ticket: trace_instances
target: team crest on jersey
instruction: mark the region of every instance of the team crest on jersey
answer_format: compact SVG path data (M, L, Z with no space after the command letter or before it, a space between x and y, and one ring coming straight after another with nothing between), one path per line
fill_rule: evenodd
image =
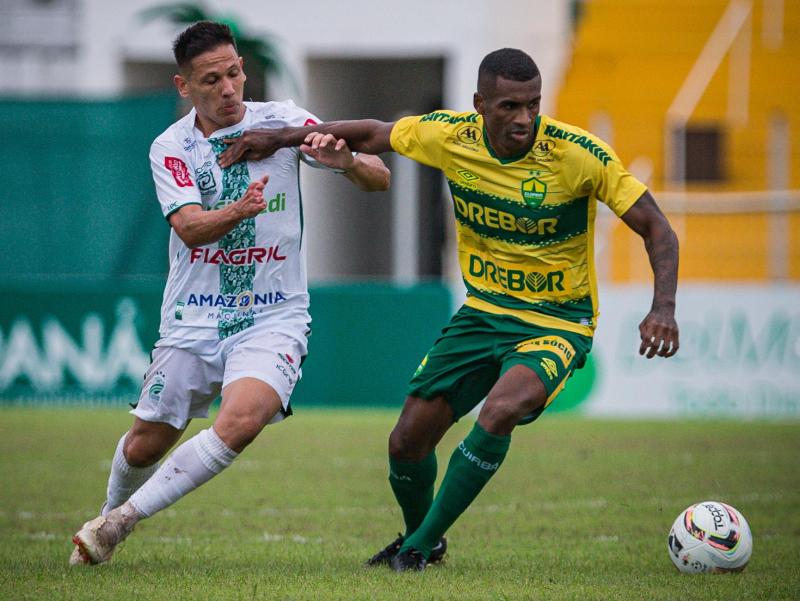
M193 187L193 183L190 176L189 170L184 161L179 158L168 156L164 158L164 165L172 174L175 181L178 187Z
M477 144L482 138L480 129L472 125L467 125L460 128L457 132L457 136L460 141L466 144Z
M166 384L166 376L164 372L158 370L154 377L151 386L149 387L148 394L150 400L155 403L161 402L161 394Z
M541 205L545 198L547 190L547 185L535 177L522 181L521 186L521 193L524 200L529 207L533 209L537 208Z

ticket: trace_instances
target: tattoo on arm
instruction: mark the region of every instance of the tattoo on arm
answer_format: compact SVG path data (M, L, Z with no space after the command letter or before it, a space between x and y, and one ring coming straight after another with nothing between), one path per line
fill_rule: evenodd
M668 226L659 230L657 235L645 239L645 245L654 275L654 294L653 307L668 306L674 308L677 285L678 259L678 241L674 231Z
M656 204L649 192L645 192L640 199L621 217L626 224L643 238L651 267L654 275L654 286L653 309L662 307L674 309L677 285L678 263L678 240L668 221Z

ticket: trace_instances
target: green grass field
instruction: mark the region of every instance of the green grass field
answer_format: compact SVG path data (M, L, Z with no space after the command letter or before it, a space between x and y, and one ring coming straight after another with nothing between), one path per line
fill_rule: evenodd
M365 569L361 562L393 538L402 525L386 479L385 441L396 415L391 411L339 411L301 410L287 422L267 429L230 469L171 508L140 524L107 566L71 568L67 565L72 532L96 513L103 498L111 452L131 420L124 410L54 409L2 409L0 417L0 599L178 600L183 599L332 599L739 600L800 599L800 423L671 422L656 423L596 421L546 415L534 425L516 430L507 461L479 498L449 532L450 550L446 563L421 573L397 575L387 569ZM685 506L707 498L727 501L745 513L754 534L754 552L749 567L740 575L679 575L666 554L666 537L672 521ZM467 418L453 428L439 448L440 478L453 447L471 426ZM191 433L211 422L193 423Z

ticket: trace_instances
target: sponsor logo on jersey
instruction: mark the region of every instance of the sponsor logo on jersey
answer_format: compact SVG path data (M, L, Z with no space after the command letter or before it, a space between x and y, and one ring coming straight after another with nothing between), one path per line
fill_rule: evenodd
M552 140L540 140L534 143L532 150L532 154L538 159L544 161L553 161L552 151L555 147L555 142Z
M545 198L547 190L547 184L534 177L521 182L521 194L527 205L531 208L537 208L541 205Z
M284 365L279 363L275 363L275 369L279 371L286 379L290 386L294 386L296 381L289 372Z
M193 187L193 183L191 179L189 171L184 161L179 158L166 156L164 160L165 167L171 172L178 187Z
M292 387L294 385L299 377L298 371L294 366L294 360L287 354L277 353L282 363L276 363L275 367L287 380Z
M286 210L286 193L282 192L279 192L272 198L266 201L267 207L258 214L263 214L275 212L280 212ZM219 210L233 203L239 199L221 199L214 204L209 210Z
M190 293L185 306L208 307L216 307L232 309L246 310L253 307L277 304L286 300L286 296L280 292L275 292L255 293L249 290L236 294L202 294Z
M196 147L197 143L195 139L187 136L183 140L184 147L183 145L183 147L184 151L188 152L192 150Z
M213 163L210 161L206 161L202 166L194 170L197 186L201 193L201 195L208 195L216 193L217 187L216 182L212 171Z
M464 181L468 182L472 182L480 179L480 177L472 172L466 169L461 169L456 172Z
M176 303L176 307L175 311L174 316L176 320L182 320L184 307L185 307L185 302L179 301Z
M455 208L459 215L473 223L491 228L514 232L543 235L548 234L555 234L558 218L553 217L536 219L522 216L518 217L508 212L490 207L471 201L467 201L454 195Z
M286 354L278 353L278 356L285 365L293 375L297 375L297 371L293 364L294 364L294 360L292 359L290 355Z
M566 368L572 360L575 354L574 348L568 341L561 337L557 336L546 336L526 340L520 343L515 347L515 351L520 353L546 351L557 355L561 361L563 366Z
M567 132L553 125L547 125L543 134L552 138L563 139L580 146L585 149L599 160L605 165L612 160L611 156L604 150L587 136L574 133Z
M431 113L424 115L420 118L420 122L426 122L431 121L442 122L451 124L466 123L477 123L478 114L474 113L464 116L452 115L441 112L431 112Z
M201 262L207 264L215 264L240 265L258 263L266 263L273 260L278 261L282 261L286 259L286 255L280 255L279 246L257 247L237 248L229 250L218 248L198 247L190 250L189 259L190 263Z
M536 271L526 272L519 269L510 269L502 266L490 260L485 260L479 256L472 254L470 257L468 271L470 276L494 283L509 291L518 292L524 292L526 289L533 293L550 292L562 292L566 289L563 284L565 277L564 270L552 270L544 273Z
M541 366L550 380L554 379L558 374L557 365L552 359L548 358L543 358L540 362L540 366Z
M202 195L210 195L215 193L217 189L216 182L213 173L210 171L202 171L196 174L197 185Z
M457 132L457 138L462 142L466 144L477 144L481 139L481 131L476 126L468 125L460 128Z

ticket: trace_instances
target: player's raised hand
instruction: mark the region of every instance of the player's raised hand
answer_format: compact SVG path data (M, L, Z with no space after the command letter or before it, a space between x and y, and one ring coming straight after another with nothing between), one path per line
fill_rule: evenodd
M298 148L303 152L325 166L337 169L347 170L353 166L354 162L354 158L351 151L343 137L338 139L331 134L325 134L318 132L312 132L306 136L303 144Z
M250 183L244 195L236 202L230 205L242 219L253 217L266 209L266 202L264 198L264 188L269 179L269 175L266 175L262 178Z
M275 130L266 129L245 130L240 137L222 139L228 146L218 157L218 163L222 168L226 168L235 163L244 160L260 160L270 156L280 149L279 136Z
M679 330L672 310L663 309L652 309L640 324L639 328L641 340L639 351L640 355L644 355L649 359L657 355L665 358L673 356L679 350Z

